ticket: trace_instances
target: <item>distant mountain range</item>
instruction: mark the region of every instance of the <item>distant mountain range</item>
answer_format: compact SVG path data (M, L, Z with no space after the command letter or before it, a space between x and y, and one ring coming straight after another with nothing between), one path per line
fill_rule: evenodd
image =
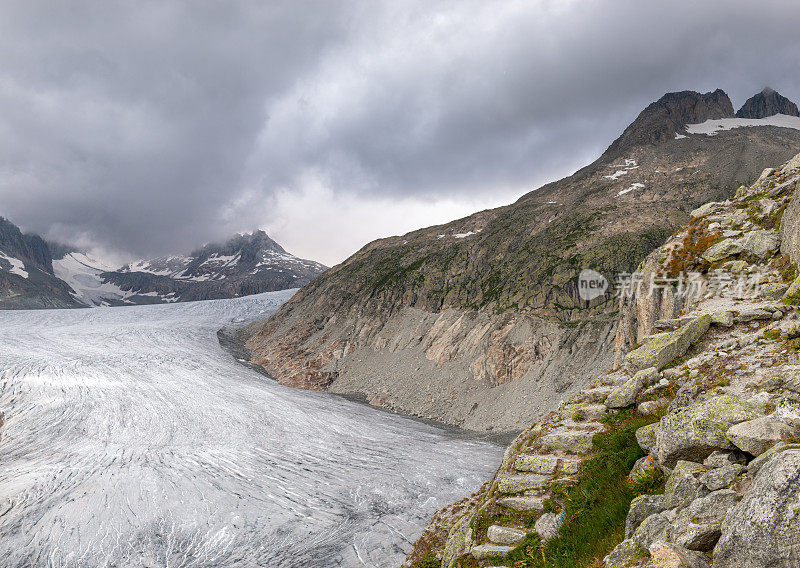
M221 244L208 244L186 256L180 255L140 261L117 268L108 265L75 248L58 243L48 243L37 235L22 233L18 227L0 216L0 309L21 309L114 306L228 298L303 286L326 269L324 265L290 255L263 231L236 236Z

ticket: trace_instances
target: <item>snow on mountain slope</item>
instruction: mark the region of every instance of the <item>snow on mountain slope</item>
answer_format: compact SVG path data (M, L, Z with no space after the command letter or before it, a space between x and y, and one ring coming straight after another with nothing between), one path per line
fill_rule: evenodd
M730 130L735 128L765 126L775 126L795 129L800 131L800 117L791 116L782 114L777 114L767 117L758 119L736 118L729 118L711 119L701 123L687 125L686 130L688 134L702 134L713 136L722 131Z
M13 274L19 275L24 278L28 278L28 273L24 267L24 263L20 260L14 257L8 255L0 251L0 259L9 262L10 267L6 269L0 262L0 270L4 269Z

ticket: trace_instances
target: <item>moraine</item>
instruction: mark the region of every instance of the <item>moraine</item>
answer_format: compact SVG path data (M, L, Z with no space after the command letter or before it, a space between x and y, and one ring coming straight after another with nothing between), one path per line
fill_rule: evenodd
M460 439L443 430L330 395L284 388L238 363L218 346L217 328L273 312L293 292L285 291L238 299L105 309L0 312L0 411L6 415L0 436L0 567L47 566L57 567L144 566L195 567L398 566L434 510L477 489L500 462L502 449L486 442Z

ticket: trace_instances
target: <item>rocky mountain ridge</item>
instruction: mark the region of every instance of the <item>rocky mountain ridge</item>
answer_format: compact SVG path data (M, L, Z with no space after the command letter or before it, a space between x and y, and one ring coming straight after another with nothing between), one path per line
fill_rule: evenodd
M745 103L736 113L736 118L743 118L758 119L779 114L790 116L800 116L800 112L797 105L779 93L770 88L765 88L763 91L748 99Z
M616 303L607 295L587 303L579 296L576 277L583 268L592 268L612 280L615 274L633 270L642 259L688 219L691 209L706 201L730 197L739 185L752 182L765 166L784 161L800 151L800 124L786 129L751 120L741 127L718 130L715 119L734 114L729 98L720 90L711 93L673 92L647 108L598 160L568 177L524 195L514 204L478 213L453 222L375 241L301 290L271 318L241 331L255 361L285 385L361 395L374 404L471 429L513 431L584 386L591 376L611 363L609 346L616 336ZM686 129L691 120L707 120L705 133L693 134Z
M48 243L36 235L23 235L16 226L4 219L0 220L0 309L61 307L112 306L227 298L298 287L307 283L326 268L318 263L297 258L287 252L262 231L236 236L222 244L208 244L187 256L175 256L133 263L116 269L75 248L56 243Z
M603 566L607 568L791 568L800 565L800 384L797 373L800 363L800 276L800 153L777 170L766 169L754 184L740 187L732 199L704 204L692 212L690 221L636 267L641 277L620 300L616 367L597 378L542 419L533 423L508 447L499 470L478 493L437 513L404 566L454 568Z

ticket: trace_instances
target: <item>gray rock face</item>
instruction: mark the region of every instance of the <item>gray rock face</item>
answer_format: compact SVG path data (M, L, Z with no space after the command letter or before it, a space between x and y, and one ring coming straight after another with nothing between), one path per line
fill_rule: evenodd
M800 449L792 449L778 453L761 468L752 485L741 501L727 516L722 526L722 535L714 550L714 568L797 568L800 564Z
M655 452L659 461L671 468L679 459L702 461L716 449L733 449L733 446L726 436L728 429L735 424L757 418L760 414L753 405L729 395L721 395L691 404L686 407L670 413L661 419L656 430Z
M639 371L621 386L612 391L606 400L605 405L609 408L623 408L632 405L635 401L637 396L644 386L650 385L657 380L658 374L658 370L654 367Z
M697 499L679 513L673 521L670 531L670 540L690 550L710 551L721 537L721 524L726 514L736 503L736 495L734 491L725 489L711 493L705 497Z
M666 509L663 495L642 495L635 498L631 503L628 515L626 519L625 534L626 539L632 537L634 533L644 520L653 515L660 513Z
M774 90L766 87L763 91L748 99L745 103L736 113L736 118L745 118L756 119L763 118L779 114L783 114L791 116L800 116L797 105Z

